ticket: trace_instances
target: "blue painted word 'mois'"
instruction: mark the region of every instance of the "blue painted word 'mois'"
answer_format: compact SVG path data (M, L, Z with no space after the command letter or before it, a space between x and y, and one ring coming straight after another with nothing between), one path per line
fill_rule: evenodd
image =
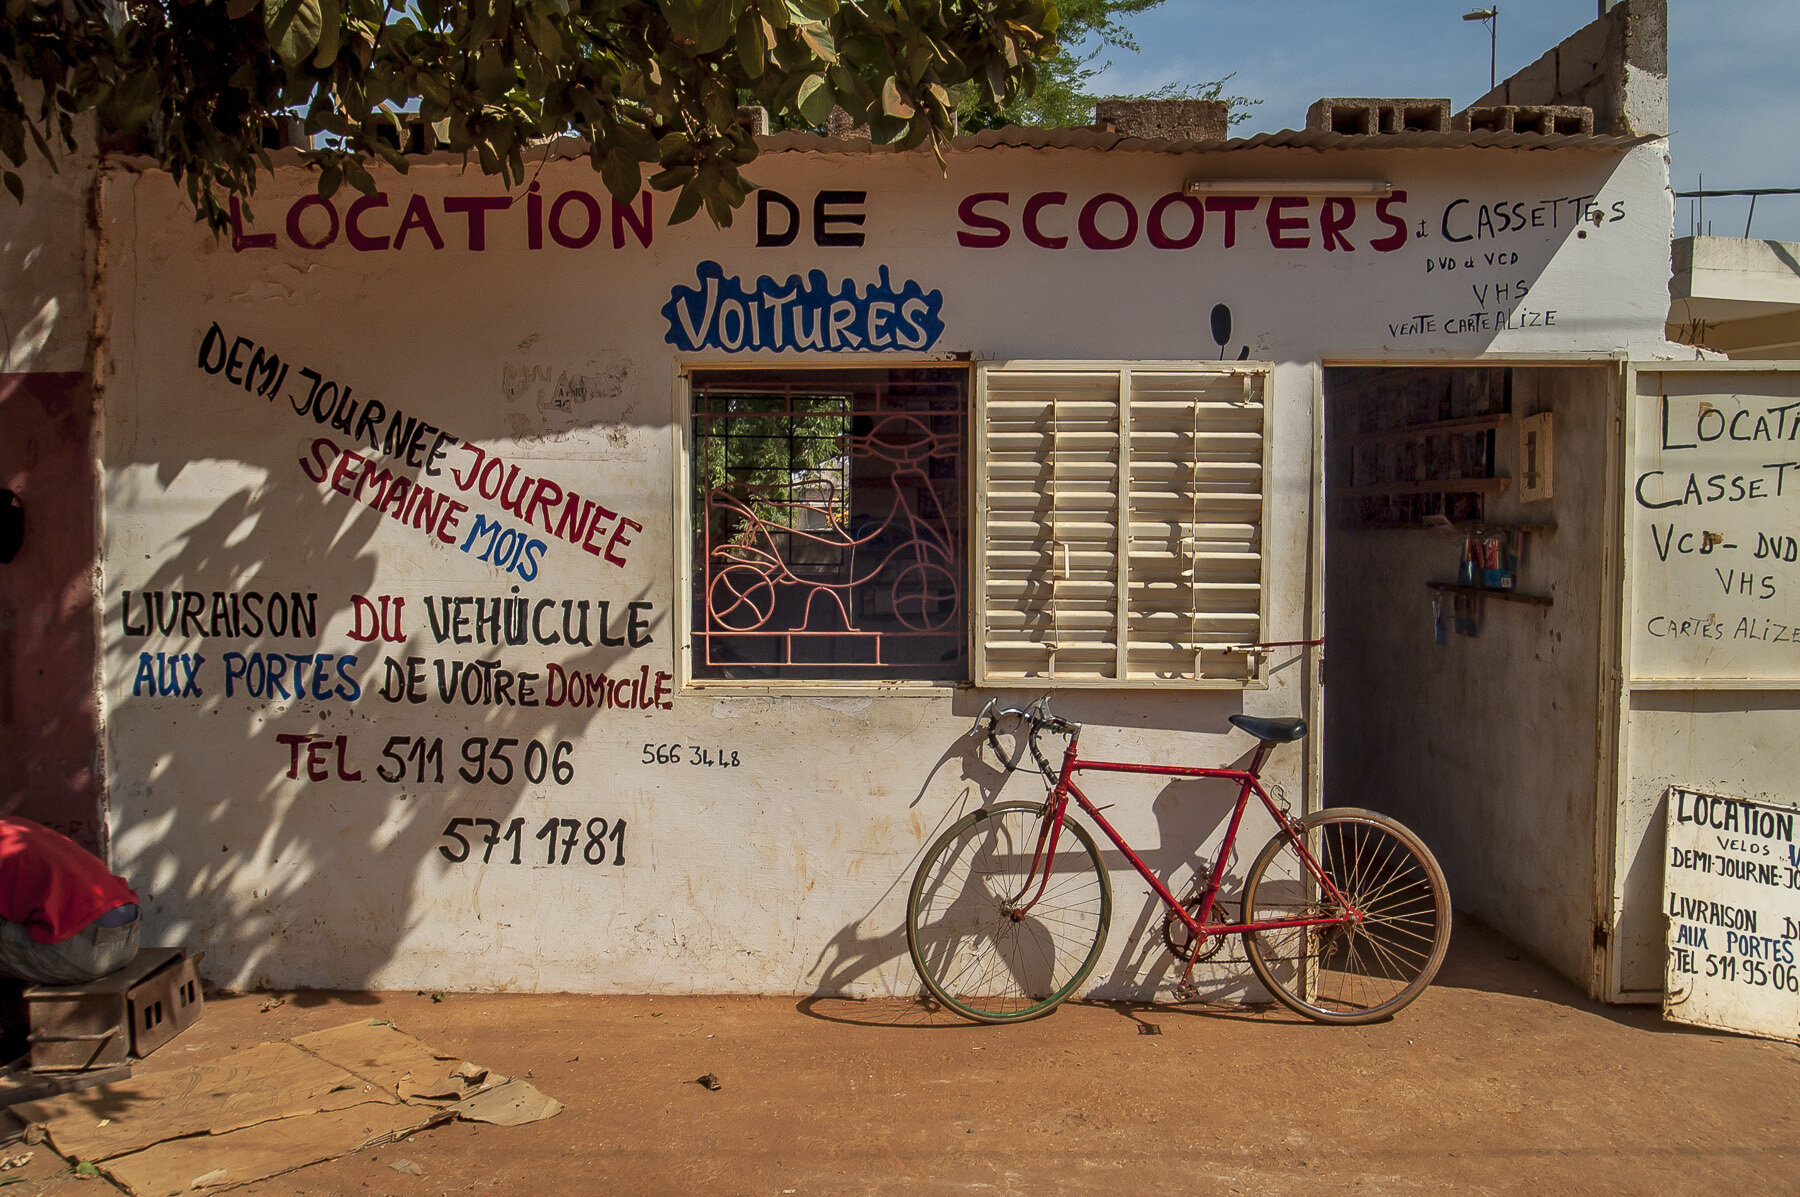
M911 279L896 291L885 266L880 268L880 282L868 285L860 297L852 280L844 279L836 291L830 290L823 271L811 271L804 285L797 274L780 283L765 275L748 288L740 277L727 277L719 263L708 260L697 265L698 287L675 286L661 311L669 326L665 341L687 351L711 348L732 352L748 350L844 352L929 349L943 333L941 291L926 292Z

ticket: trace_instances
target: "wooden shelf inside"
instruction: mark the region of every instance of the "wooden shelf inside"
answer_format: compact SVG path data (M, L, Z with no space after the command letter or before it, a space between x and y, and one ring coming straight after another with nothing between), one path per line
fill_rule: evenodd
M1388 530L1428 531L1464 535L1478 535L1488 532L1503 534L1542 535L1554 535L1558 529L1554 522L1514 523L1486 521L1453 521L1427 518L1423 521L1368 526Z
M1344 438L1345 443L1352 445L1417 440L1435 436L1452 435L1496 429L1505 426L1510 420L1511 412L1495 413L1398 426L1390 428L1352 434Z
M1472 478L1413 480L1350 486L1332 489L1331 498L1347 498L1444 493L1497 493L1506 491L1512 480L1509 476Z
M1469 534L1477 534L1488 532L1507 534L1518 533L1528 535L1549 535L1557 532L1557 525L1553 522L1519 522L1463 521L1448 525L1448 529Z
M1554 601L1551 596L1522 593L1517 591L1460 584L1430 581L1426 583L1428 589L1447 593L1478 596L1542 607L1551 607Z

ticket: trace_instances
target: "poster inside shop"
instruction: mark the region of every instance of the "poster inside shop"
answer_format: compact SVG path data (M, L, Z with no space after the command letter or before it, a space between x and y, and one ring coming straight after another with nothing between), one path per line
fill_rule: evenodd
M1800 812L1792 807L1671 787L1667 799L1667 850L1664 888L1668 930L1664 1016L1672 1021L1800 1043L1800 962L1795 951L1800 932L1800 840L1795 839Z

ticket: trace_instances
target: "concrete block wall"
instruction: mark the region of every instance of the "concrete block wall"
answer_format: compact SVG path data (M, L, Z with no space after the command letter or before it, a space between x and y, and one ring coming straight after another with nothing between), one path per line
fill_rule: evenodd
M1510 133L1531 133L1547 135L1577 135L1592 134L1595 130L1595 115L1592 109L1584 106L1507 104L1488 106L1474 105L1455 116L1452 127L1459 131Z
M1220 140L1229 137L1229 103L1221 100L1162 100L1107 99L1096 102L1095 123L1128 136L1152 139L1179 140Z
M1412 132L1443 132L1451 129L1451 104L1448 98L1339 98L1329 97L1318 100L1309 108L1306 126L1308 131L1356 135L1389 134Z
M1668 133L1667 0L1627 0L1575 33L1476 101L1469 111L1507 106L1582 107L1593 109L1593 132L1631 136L1659 136Z
M857 123L848 111L835 105L827 117L827 137L840 140L871 140L871 133L868 125Z

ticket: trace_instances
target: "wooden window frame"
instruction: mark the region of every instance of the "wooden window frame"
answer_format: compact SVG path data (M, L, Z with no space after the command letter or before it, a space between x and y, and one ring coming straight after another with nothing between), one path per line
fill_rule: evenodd
M818 363L714 361L695 361L676 364L673 455L674 473L675 584L678 645L676 664L679 688L684 692L767 695L932 694L968 686L971 655L967 643L970 557L966 539L970 477L968 423L972 416L973 377L967 362L936 360L900 360L853 355ZM840 372L896 372L909 370L954 371L965 373L960 487L964 496L959 508L965 531L962 553L964 614L958 622L963 638L962 668L954 678L909 678L874 672L862 677L743 676L727 677L704 675L696 670L697 638L695 632L693 517L695 380L721 374L805 377Z

